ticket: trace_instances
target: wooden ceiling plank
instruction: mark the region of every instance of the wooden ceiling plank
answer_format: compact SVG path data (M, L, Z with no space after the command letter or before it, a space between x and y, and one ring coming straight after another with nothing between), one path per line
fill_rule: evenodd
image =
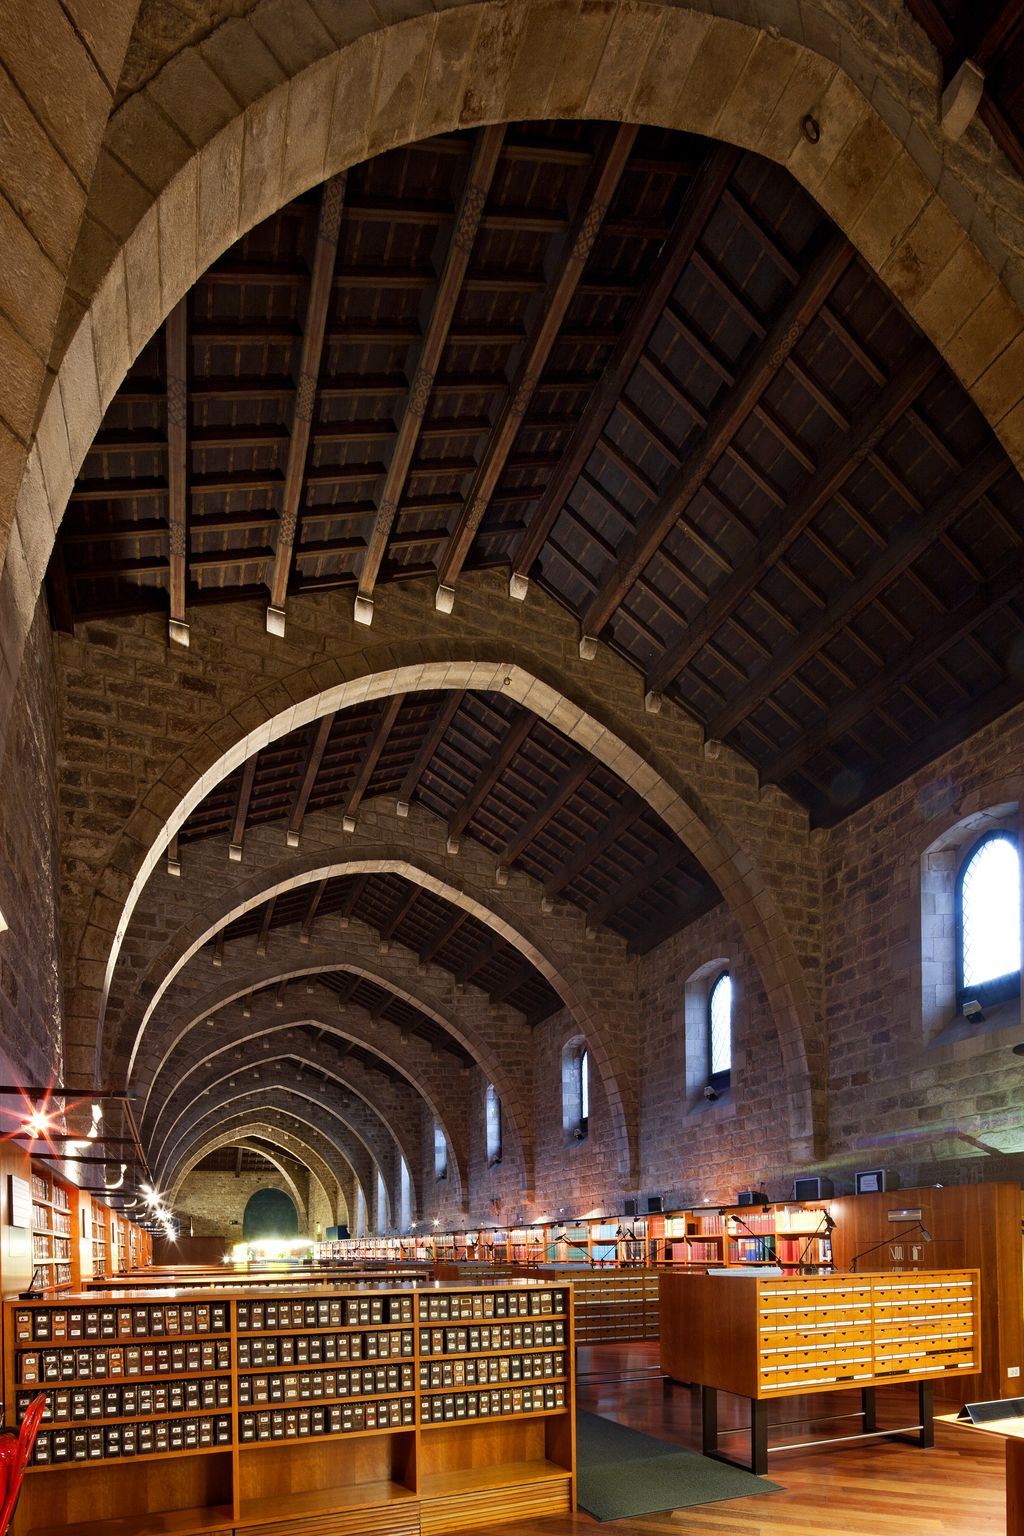
M668 841L654 859L644 863L631 878L615 885L606 898L588 909L587 918L591 927L604 926L610 917L636 900L683 861L686 855L683 845L674 839Z
M167 385L167 466L169 545L169 634L171 640L186 646L189 642L189 630L185 619L187 584L188 544L187 514L188 498L188 363L187 296L171 310L165 322L166 377Z
M588 755L583 755L555 785L549 794L530 818L526 821L513 841L506 845L502 861L509 865L520 857L529 845L544 829L578 790L593 770L594 762Z
M647 954L676 933L710 911L722 901L718 890L713 888L704 892L703 897L687 899L666 911L654 921L644 924L641 937L630 940L628 950L629 955Z
M829 236L742 369L736 383L712 409L706 429L679 469L671 474L659 500L642 519L635 534L627 538L617 562L580 620L584 638L596 639L669 531L702 487L734 436L821 308L856 254L846 238L835 232Z
M256 956L266 956L268 937L272 924L276 902L276 897L272 897L264 906L262 917L256 943Z
M286 834L288 846L293 847L298 846L302 824L309 799L312 793L336 716L331 713L321 718L311 736L299 782L296 791L288 821Z
M493 1003L503 1003L525 984L537 976L535 969L530 961L524 960L516 967L508 978L497 986L489 990L489 1000Z
M448 833L450 838L457 838L464 830L492 791L511 762L524 745L537 720L531 712L525 710L508 729L498 749L490 759L484 770L478 777L470 793L448 818Z
M397 902L392 912L379 931L381 940L387 943L409 916L423 892L420 886L411 886L405 896Z
M628 802L618 807L607 822L588 839L579 845L573 857L545 882L544 890L546 895L553 898L575 881L590 864L607 852L617 839L638 821L643 813L643 807Z
M462 691L453 691L441 704L433 723L423 740L419 750L404 777L397 793L398 804L405 807L406 815L409 803L423 775L434 756L460 708L465 696Z
M435 935L418 954L418 959L421 964L430 964L443 947L466 922L469 917L469 913L463 910L459 910L449 923L442 925Z
M284 635L284 609L300 507L334 272L346 182L344 173L325 182L321 196L315 251L312 266L285 479L267 619L268 632Z
M363 756L354 782L350 791L344 813L347 818L354 818L387 742L404 700L404 694L395 694L386 699Z
M558 331L581 280L588 259L618 185L624 173L638 132L632 125L618 125L610 145L599 150L591 177L576 209L544 301L497 418L438 571L439 601L450 606L452 590L486 511L558 335Z
M708 724L709 735L720 739L736 728L759 703L837 634L947 529L1008 469L1008 460L999 445L992 441L966 465L928 514L904 520L887 547L854 581L845 586L827 610L778 651L770 664L756 673L747 686Z
M874 449L941 365L937 354L932 347L923 345L860 417L853 432L836 430L816 472L809 476L793 497L769 519L752 552L718 585L699 620L674 642L648 672L649 689L662 693L693 660L708 641L753 590L857 467Z
M301 944L309 944L318 908L329 883L329 879L325 877L316 884L312 893L308 907L302 923L300 939Z
M500 156L505 134L504 125L494 125L478 131L470 169L458 209L420 354L409 370L412 377L382 491L379 498L374 527L359 572L356 613L358 622L371 623L373 590L387 549L400 501L469 266L473 248Z
M253 753L246 759L240 781L232 817L229 845L229 857L234 863L241 860L245 830L260 753Z
M621 395L677 283L720 198L740 155L735 148L718 145L705 162L688 194L615 349L578 424L526 532L511 557L512 572L527 580L533 565Z
M503 940L495 933L455 974L456 982L463 985L471 980L473 976L496 956L502 948Z

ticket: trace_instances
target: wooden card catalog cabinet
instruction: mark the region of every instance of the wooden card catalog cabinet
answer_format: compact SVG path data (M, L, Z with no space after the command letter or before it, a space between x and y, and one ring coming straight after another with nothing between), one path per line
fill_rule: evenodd
M974 1270L910 1275L831 1276L757 1280L758 1395L781 1395L849 1385L864 1386L923 1376L936 1377L952 1370L974 1375L980 1367L978 1275ZM734 1284L732 1276L719 1283Z

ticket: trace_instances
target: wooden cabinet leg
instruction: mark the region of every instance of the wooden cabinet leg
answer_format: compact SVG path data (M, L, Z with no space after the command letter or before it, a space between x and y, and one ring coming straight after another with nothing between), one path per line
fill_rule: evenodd
M768 1469L768 1405L766 1401L751 1399L751 1469L756 1475L765 1476Z
M923 1447L932 1447L934 1443L934 1383L930 1380L919 1382L919 1416L922 1427L919 1436L919 1444Z
M702 1385L701 1390L702 1424L702 1446L704 1454L713 1455L717 1454L718 1446L717 1389Z
M875 1432L877 1428L877 1407L876 1392L874 1388L868 1387L861 1390L863 1424L862 1428L865 1433Z
M1006 1442L1006 1480L1007 1536L1024 1536L1024 1441L1011 1438Z

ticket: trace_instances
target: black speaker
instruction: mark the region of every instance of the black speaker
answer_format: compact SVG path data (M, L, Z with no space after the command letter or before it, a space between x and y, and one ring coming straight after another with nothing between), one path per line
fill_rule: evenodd
M624 1216L632 1219L637 1217L638 1213L638 1201L636 1197L628 1198L624 1201Z
M831 1198L834 1194L833 1182L827 1178L819 1176L804 1176L794 1180L793 1189L793 1201L798 1202L811 1201L827 1198Z
M747 1190L738 1192L736 1204L740 1206L768 1206L768 1196L761 1190Z
M659 1214L663 1212L663 1197L659 1195L649 1195L646 1199L646 1214Z

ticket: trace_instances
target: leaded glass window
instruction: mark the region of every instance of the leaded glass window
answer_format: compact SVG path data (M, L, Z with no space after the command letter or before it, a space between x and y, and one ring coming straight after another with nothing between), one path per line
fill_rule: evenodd
M727 1079L731 1070L732 1040L732 982L728 970L719 975L708 995L708 1048L709 1076L711 1081L721 1083Z
M959 934L958 938L959 1002L975 999L981 1004L996 1002L1013 995L1019 986L1021 963L1021 871L1019 847L1015 838L1008 832L991 832L974 845L961 867L958 895Z

